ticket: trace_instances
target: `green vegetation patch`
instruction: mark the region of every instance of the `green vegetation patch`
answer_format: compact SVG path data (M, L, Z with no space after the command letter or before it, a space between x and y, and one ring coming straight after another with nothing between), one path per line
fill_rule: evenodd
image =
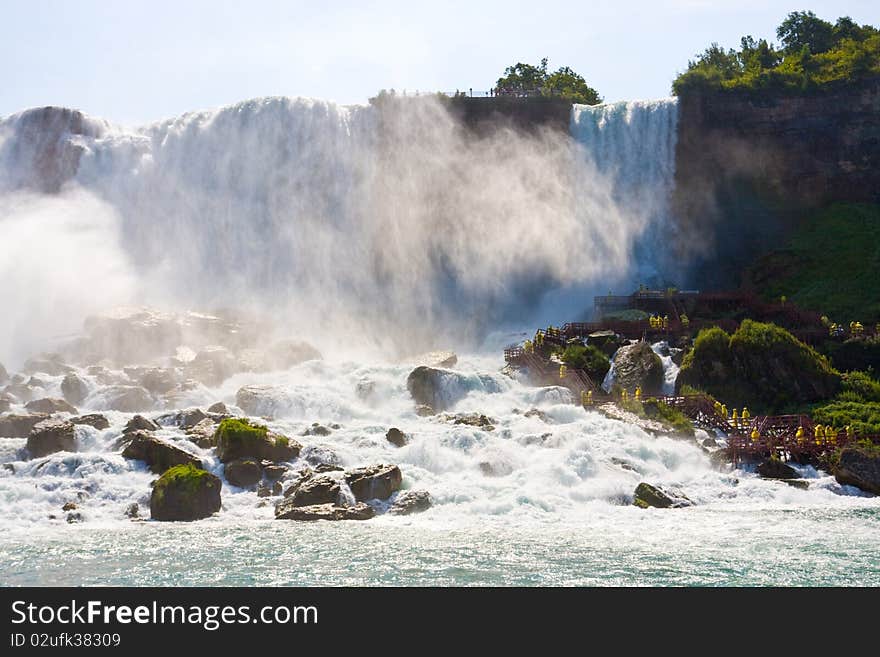
M880 320L880 204L835 204L813 214L797 229L784 249L775 251L759 259L749 272L748 277L764 297L777 300L783 296L802 307L820 312L834 322L847 326L855 320L871 326Z
M880 435L880 402L857 402L835 401L829 404L815 408L812 415L814 421L824 425L830 425L841 429L848 425L852 427L856 434L867 435Z
M714 43L688 65L688 69L673 81L673 93L681 95L696 91L745 91L752 92L777 91L802 93L848 83L880 75L880 31L869 25L859 25L846 16L833 23L821 19L811 12L791 12L776 30L779 46L764 39L755 39L751 36L742 37L739 50L725 49Z
M593 381L600 382L604 379L611 366L610 360L601 350L594 346L569 345L561 354L561 358L569 367L586 370Z
M841 375L831 367L828 359L797 339L786 330L773 324L744 320L737 331L731 336L717 327L701 330L695 341L694 348L684 359L678 381L679 386L687 385L707 392L732 408L746 405L754 412L780 412L801 407L805 404L830 399L836 395L841 385Z

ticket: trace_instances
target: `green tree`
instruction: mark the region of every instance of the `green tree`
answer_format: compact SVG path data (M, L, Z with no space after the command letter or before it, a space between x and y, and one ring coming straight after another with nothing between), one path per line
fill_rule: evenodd
M507 67L503 76L496 81L496 88L517 93L538 91L544 87L548 76L547 72L548 58L542 58L539 67L519 62L513 66Z
M567 66L561 67L552 73L548 73L548 60L545 56L538 66L527 64L521 62L506 68L503 76L496 81L496 89L501 93L526 94L536 94L550 96L560 96L573 102L594 105L602 102L602 98L596 90L589 86L582 76Z
M820 54L826 52L834 46L834 25L817 17L812 11L791 12L777 29L776 34L787 53L799 53L806 46L812 54Z
M602 99L598 92L587 84L583 77L568 67L562 67L546 78L544 89L552 95L560 96L576 103L594 105L601 103Z

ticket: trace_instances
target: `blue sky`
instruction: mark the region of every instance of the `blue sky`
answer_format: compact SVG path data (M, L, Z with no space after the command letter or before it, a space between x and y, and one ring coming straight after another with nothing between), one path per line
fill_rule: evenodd
M176 0L0 0L0 116L41 104L67 105L123 124L135 124L264 95L298 95L325 98L344 103L363 102L381 88L420 90L488 89L508 64L549 57L551 68L567 64L582 74L608 101L668 96L672 77L711 41L734 47L743 33L773 38L775 27L790 10L811 9L827 20L848 14L858 22L880 25L880 3L875 0L800 1L742 0L727 2L704 0L555 1L481 0L388 1Z

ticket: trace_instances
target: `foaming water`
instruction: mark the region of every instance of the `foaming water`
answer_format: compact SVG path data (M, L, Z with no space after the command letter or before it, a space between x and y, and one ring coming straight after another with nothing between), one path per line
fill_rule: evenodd
M135 502L147 516L151 475L141 463L121 458L116 442L129 415L109 412L110 429L78 428L82 451L20 461L23 440L4 440L0 481L1 570L7 583L204 584L736 584L789 583L878 583L871 538L880 524L880 500L838 484L823 471L797 466L810 487L802 490L743 471L720 472L711 468L706 453L693 442L649 435L638 428L574 406L567 389L527 387L496 372L501 365L495 357L463 356L445 384L455 413L484 413L492 419L494 431L452 423L447 416L419 417L404 383L412 365L345 361L310 361L285 372L236 375L216 389L197 387L188 401L203 406L221 399L232 406L239 387L259 382L285 403L275 406L269 428L299 439L306 447L292 469L304 468L311 457L349 467L382 462L400 464L404 488L429 490L435 503L427 512L407 517L380 515L368 522L306 524L273 520L273 503L223 482L221 513L191 526L129 520L124 511ZM641 480L684 492L696 505L685 509L644 511L631 506L634 488ZM170 424L156 434L202 458L208 468L222 477L223 468L211 451L200 449ZM397 426L410 437L408 444L396 449L384 437L389 426ZM339 426L326 436L303 435L313 422ZM68 524L60 506L75 501L80 522ZM760 552L775 554L768 568Z

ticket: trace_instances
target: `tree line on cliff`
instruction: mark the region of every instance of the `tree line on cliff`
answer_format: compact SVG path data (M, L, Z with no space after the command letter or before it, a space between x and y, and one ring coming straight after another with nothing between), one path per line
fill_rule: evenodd
M694 60L689 62L687 70L673 81L673 93L679 95L702 90L778 90L807 91L835 83L850 82L880 75L880 30L870 25L860 25L848 17L841 17L834 23L823 20L810 11L791 12L776 30L779 46L763 38L757 40L750 35L742 37L739 50L722 48L718 43L713 43Z

